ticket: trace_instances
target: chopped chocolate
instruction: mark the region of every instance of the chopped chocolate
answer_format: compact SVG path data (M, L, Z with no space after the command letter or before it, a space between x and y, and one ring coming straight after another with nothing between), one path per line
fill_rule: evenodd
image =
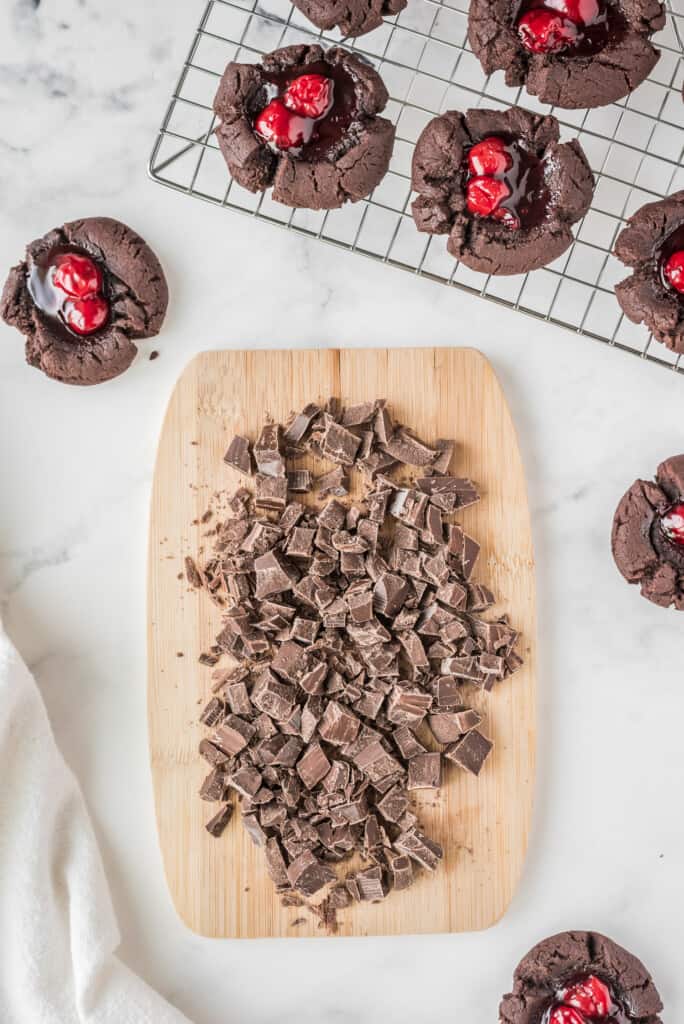
M444 751L444 756L472 774L479 775L481 769L493 746L492 742L482 735L476 728L468 732Z
M337 878L335 873L315 856L310 850L306 850L293 860L287 869L287 876L291 886L307 897L311 897Z
M252 461L249 446L249 440L245 437L237 434L232 440L224 456L224 462L236 469L245 476L252 476Z
M430 753L418 754L409 760L407 790L425 789L438 789L441 785L441 753Z
M233 812L233 804L227 803L207 822L205 827L208 833L216 838L220 837L231 819Z
M476 775L492 745L478 730L482 716L465 703L466 683L488 690L519 667L518 634L503 617L490 622L478 614L495 600L490 590L473 578L479 547L451 518L479 498L472 481L448 474L455 445L447 440L429 446L395 423L384 399L345 408L332 399L323 409L310 403L283 428L267 422L252 449L246 436L233 439L225 461L253 479L254 495L243 488L227 499L226 519L215 524L213 550L201 565L188 557L185 576L221 607L221 630L200 661L213 666L228 655L234 668L218 667L212 675L213 694L199 716L210 734L200 742L200 755L211 767L200 796L226 804L207 827L218 835L233 811L225 795L232 788L239 796L243 823L253 842L264 849L267 869L278 891L296 889L306 900L336 880L332 866L356 853L363 863L345 882L340 880L318 907L322 921L352 899L372 902L411 884L418 866L434 871L443 853L425 833L409 802L412 791L439 788L443 755ZM287 497L312 489L312 472L291 461L306 456L330 459L336 466L314 480L318 498L329 496L323 507L308 507ZM351 472L360 474L364 496L356 503L344 503ZM428 728L444 752L428 751L414 731ZM417 478L406 483L406 466L418 467Z

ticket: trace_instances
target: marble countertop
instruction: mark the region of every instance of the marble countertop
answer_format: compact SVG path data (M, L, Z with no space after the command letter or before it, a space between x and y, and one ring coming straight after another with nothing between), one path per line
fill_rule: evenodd
M684 1019L684 914L681 741L683 716L682 618L649 605L621 581L610 558L609 533L614 505L629 483L683 447L684 381L662 369L477 299L205 206L151 184L145 175L146 156L202 7L202 0L5 0L0 15L0 267L17 261L27 240L72 217L105 214L130 222L153 244L168 271L172 300L166 329L125 376L106 386L80 390L55 385L25 365L19 335L0 327L0 607L9 632L38 678L59 743L84 788L101 844L123 935L122 958L199 1024L248 1019L256 1024L371 1024L380 1020L406 1024L420 1017L491 1024L517 959L539 938L568 926L603 930L641 955L657 977L669 1021ZM191 355L207 347L476 345L490 358L502 380L519 432L529 485L538 572L539 608L539 765L534 826L524 878L510 910L495 929L470 935L365 940L207 941L190 934L175 917L165 885L155 831L147 751L145 700L145 562L147 511L156 441L172 384Z

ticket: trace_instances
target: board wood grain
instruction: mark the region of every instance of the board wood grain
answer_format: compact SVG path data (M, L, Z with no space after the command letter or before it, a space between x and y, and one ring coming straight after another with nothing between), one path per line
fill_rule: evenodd
M238 476L221 461L229 440L236 431L255 438L267 414L281 421L305 403L338 394L346 404L386 396L396 416L429 442L445 436L458 442L451 470L478 482L483 501L461 514L463 525L483 545L475 577L491 587L514 626L521 631L525 666L491 693L477 695L496 748L477 780L449 765L441 791L419 794L415 805L428 833L445 846L445 860L434 876L422 871L415 886L376 905L358 904L338 914L341 936L475 930L493 925L506 910L519 880L527 846L534 786L536 654L534 564L524 475L513 424L502 392L489 362L475 349L420 349L219 352L201 353L184 371L170 401L160 441L153 489L149 550L149 667L148 696L150 749L159 836L168 883L178 914L193 931L213 938L326 935L316 915L306 909L283 907L267 875L262 854L248 839L237 814L220 840L212 839L203 828L213 809L196 795L207 768L196 752L203 730L196 719L211 690L211 670L197 663L219 629L220 612L205 595L191 590L181 574L184 556L210 550L211 542L201 518L216 492L235 489Z

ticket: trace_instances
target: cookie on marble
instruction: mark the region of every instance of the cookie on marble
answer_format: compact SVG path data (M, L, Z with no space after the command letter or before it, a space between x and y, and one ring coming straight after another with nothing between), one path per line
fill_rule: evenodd
M569 931L547 938L535 946L521 961L515 970L513 991L503 997L499 1010L500 1024L594 1024L599 1021L610 1024L661 1024L662 1002L651 976L640 960L610 939L595 932Z
M383 24L383 18L397 14L406 7L407 0L293 0L294 5L317 27L325 32L338 28L343 37L357 37L367 33Z
M216 131L220 148L234 180L253 193L272 187L274 200L288 206L315 210L336 208L367 196L384 177L391 159L395 130L390 120L377 116L387 104L388 93L378 73L360 57L337 47L324 51L319 45L293 45L267 54L259 65L230 63L225 70L213 105L220 124Z
M503 111L479 109L446 112L430 121L419 138L414 151L412 166L412 187L418 194L411 207L417 229L430 234L448 234L447 248L450 254L475 271L498 275L520 274L539 268L558 258L573 242L572 226L587 212L593 195L594 177L579 142L559 143L559 125L555 117L535 115L516 106Z
M684 611L684 454L667 459L657 469L655 482L638 479L629 489L620 501L614 517L612 532L612 551L618 569L628 582L639 585L643 596L657 605Z
M627 266L632 268L632 274L614 287L616 296L626 316L635 323L644 323L658 341L677 353L684 353L684 190L662 200L644 205L629 220L615 242L615 255Z
M471 47L486 74L504 69L506 85L513 87L524 85L527 91L543 102L570 109L599 107L625 97L644 81L659 59L660 53L652 44L651 35L665 25L665 7L657 0L525 0L519 5L506 0L472 0L469 11L468 35Z
M137 353L136 341L155 336L161 328L168 302L168 289L162 268L154 253L139 235L119 221L102 216L69 222L27 245L24 260L10 271L0 302L0 314L6 323L17 328L25 337L27 362L59 382L78 385L93 385L112 379L127 370Z

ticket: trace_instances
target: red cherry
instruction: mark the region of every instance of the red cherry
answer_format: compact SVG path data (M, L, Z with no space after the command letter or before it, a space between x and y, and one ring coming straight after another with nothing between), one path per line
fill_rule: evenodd
M590 975L582 980L570 986L562 992L560 997L566 1006L573 1007L592 1018L606 1017L611 1012L613 1005L610 989L596 976ZM684 526L684 519L681 524Z
M53 280L53 285L72 297L79 298L95 294L101 290L103 281L101 270L94 261L87 257L76 253L62 254L56 259Z
M516 230L520 228L521 224L519 218L510 210L504 207L501 207L493 211L492 216L495 219L500 221L512 230Z
M100 295L95 295L67 301L64 307L64 317L69 327L76 333L82 335L89 335L103 327L109 317L109 306L106 300Z
M684 293L684 251L677 251L670 256L665 263L663 269L664 276L670 285L678 292Z
M579 1011L574 1008L566 1006L558 1006L553 1009L549 1018L549 1024L588 1024L585 1018Z
M518 33L524 47L535 54L558 53L577 42L579 35L577 27L574 22L553 11L542 9L533 9L522 16L518 22Z
M679 503L671 507L661 520L661 526L667 538L675 543L679 545L684 545L684 503Z
M307 139L307 126L305 122L286 108L281 100L275 98L261 112L255 120L255 130L263 139L281 150L302 146Z
M505 141L501 137L491 136L474 145L470 150L468 156L468 165L471 173L478 176L504 174L512 165L512 158L507 149Z
M558 13L578 24L585 25L593 23L598 17L600 13L600 7L599 0L544 0L544 6L549 9Z
M316 119L320 118L327 114L332 104L333 84L332 80L320 74L305 74L295 79L289 86L283 96L283 101L286 107L300 116Z
M484 176L479 176L468 180L466 192L466 204L469 211L475 215L485 217L493 215L502 202L511 195L510 189L506 183L498 179Z

